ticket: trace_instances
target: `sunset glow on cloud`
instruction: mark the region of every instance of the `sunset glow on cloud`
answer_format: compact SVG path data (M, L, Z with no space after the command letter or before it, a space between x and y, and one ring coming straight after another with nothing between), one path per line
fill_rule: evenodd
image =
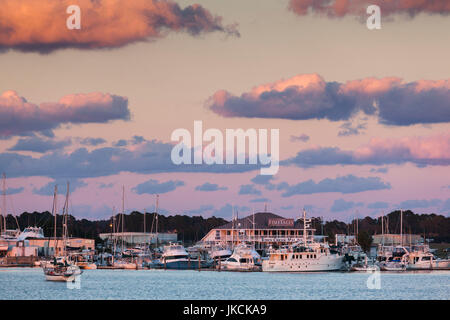
M320 76L316 74L305 74L255 87L250 91L239 96L235 96L228 92L222 90L215 93L208 101L208 107L217 114L227 117L270 118L290 119L294 120L325 119L336 121L350 119L359 112L369 115L377 116L381 123L393 125L409 125L421 123L437 123L450 121L450 80L433 81L423 80L408 83L399 78L393 77L379 78L368 78L341 83L333 82L327 82Z
M299 15L306 15L311 12L315 14L331 17L342 17L348 15L365 15L366 9L369 5L378 5L384 15L404 14L413 17L420 13L431 14L438 14L445 15L450 13L450 2L446 0L365 0L290 0L289 7L292 11Z
M357 210L363 215L378 216L382 210L415 209L419 213L450 214L449 184L450 178L450 40L450 0L248 0L243 1L171 0L0 0L0 174L5 172L7 189L16 212L51 210L54 185L62 195L69 181L75 217L93 219L110 217L113 207L120 207L124 187L126 212L152 208L159 193L161 214L214 215L231 219L234 207L244 216L265 209L294 219L305 206L309 215L347 220ZM192 164L173 162L174 146L188 146L176 150L179 156L189 155L193 161L198 145L203 147L203 156L224 154L232 150L245 156L246 164L206 164L203 158ZM279 168L270 175L260 175L265 164L248 164L253 149L261 160L265 146L271 154L279 153ZM364 23L369 15L366 10L369 5L380 5L381 29L371 29ZM81 11L81 29L67 28L67 7L78 5ZM250 134L233 144L227 142L227 132L239 131ZM237 146L245 139L245 150ZM177 139L172 138L175 132L182 132Z
M59 49L71 48L84 49L118 48L134 42L149 41L162 37L170 31L185 32L194 36L203 33L216 31L232 35L239 35L235 25L223 26L221 17L214 15L200 5L195 4L182 8L176 3L172 1L144 0L121 0L117 1L99 0L95 1L89 0L65 0L59 1L45 0L41 1L27 0L2 0L0 14L0 49L13 49L27 52L29 51L47 53ZM76 30L69 30L66 26L66 19L70 16L66 12L67 7L74 4L78 5L81 10L82 29Z
M0 96L0 136L8 136L22 134L28 132L47 130L57 128L60 124L67 123L102 123L117 119L126 120L130 119L130 112L128 108L128 100L124 97L96 92L85 94L73 94L64 96L57 102L52 102L37 104L31 103L14 91L4 91Z
M319 147L302 150L293 158L286 161L285 164L293 164L300 167L308 167L324 165L381 165L392 164L413 163L419 165L431 165L450 166L450 131L449 133L426 137L412 137L384 139L380 138L372 138L368 144L359 147L352 151L345 150L335 147Z

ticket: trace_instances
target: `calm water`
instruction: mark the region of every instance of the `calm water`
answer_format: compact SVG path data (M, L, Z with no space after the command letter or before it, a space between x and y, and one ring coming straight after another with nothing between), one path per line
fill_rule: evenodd
M66 283L62 283L45 281L42 270L38 268L15 268L13 269L0 269L0 299L410 299L450 299L450 271L444 271L405 273L380 273L381 289L368 289L366 283L369 275L364 273L315 273L311 274L267 273L244 273L204 271L124 270L85 270L81 277L79 289L68 289Z

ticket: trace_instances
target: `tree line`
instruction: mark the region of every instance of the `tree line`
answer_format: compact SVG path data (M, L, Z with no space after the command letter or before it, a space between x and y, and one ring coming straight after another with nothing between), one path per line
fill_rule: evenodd
M202 216L172 215L167 216L154 213L146 213L144 227L144 214L136 211L124 215L124 231L129 232L156 231L156 219L159 232L174 232L178 233L178 239L187 243L192 243L200 240L212 229L228 223L225 219L218 217L203 218ZM364 243L370 241L372 235L381 234L381 218L364 217L358 220L354 219L349 223L336 220L323 222L321 218L312 218L312 228L316 229L316 234L325 234L330 242L334 242L336 234L354 235L358 224L358 239ZM436 242L450 242L450 218L432 213L428 214L417 214L408 210L403 212L403 234L419 234L427 238L431 238ZM113 218L102 220L77 219L69 214L68 221L69 235L73 237L90 238L100 241L99 234L112 232ZM45 236L51 237L54 233L54 217L49 211L43 212L25 212L16 217L8 215L6 219L7 228L16 229L18 223L22 230L28 226L37 226L43 228ZM389 233L400 233L400 211L397 210L385 215L384 222ZM62 224L62 216L57 215L57 235L61 236ZM116 227L120 220L120 215L115 215ZM116 231L121 231L121 224Z

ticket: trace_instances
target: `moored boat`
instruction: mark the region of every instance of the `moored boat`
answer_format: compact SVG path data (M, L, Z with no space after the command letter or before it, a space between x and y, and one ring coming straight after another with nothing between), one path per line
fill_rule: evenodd
M310 228L311 219L306 219L306 213L304 209L303 214L304 227L303 232L303 239L297 243L292 245L283 247L269 252L269 259L262 262L262 271L267 272L302 272L325 271L336 271L344 269L344 256L337 253L332 253L327 242L319 243L314 240L314 229Z
M428 246L421 246L419 247L413 248L413 250L405 254L402 258L402 260L405 264L407 270L450 270L450 259L440 259L436 257L433 253L431 253Z
M232 255L224 261L219 266L221 270L234 271L261 271L262 269L261 256L254 250L253 246L245 244L241 244L236 246L234 250Z
M192 269L196 269L210 267L207 261L199 259L191 259L185 248L181 244L172 242L163 248L163 253L160 260L163 268L168 269L187 270Z

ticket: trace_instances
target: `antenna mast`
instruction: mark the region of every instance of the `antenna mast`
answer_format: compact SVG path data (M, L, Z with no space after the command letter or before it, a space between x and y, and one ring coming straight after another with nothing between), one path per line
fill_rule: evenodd
M123 253L124 249L124 200L124 186L123 184L122 193L122 203L121 226L121 250Z
M54 192L53 205L52 212L54 215L54 245L55 255L56 257L57 245L57 195L58 191L57 189L57 185L55 185Z
M5 173L3 173L2 178L3 200L2 211L3 219L4 219L3 228L6 235L6 228L7 230L6 221L7 214L6 201L6 177ZM1 232L1 228L0 230Z
M400 217L400 231L401 243L402 248L403 246L403 236L402 232L403 218L403 211L401 208L400 212L401 216Z
M159 194L157 194L156 197L155 216L156 214L156 224L155 228L156 230L155 229L156 235L156 247L158 247L158 218L159 202Z

